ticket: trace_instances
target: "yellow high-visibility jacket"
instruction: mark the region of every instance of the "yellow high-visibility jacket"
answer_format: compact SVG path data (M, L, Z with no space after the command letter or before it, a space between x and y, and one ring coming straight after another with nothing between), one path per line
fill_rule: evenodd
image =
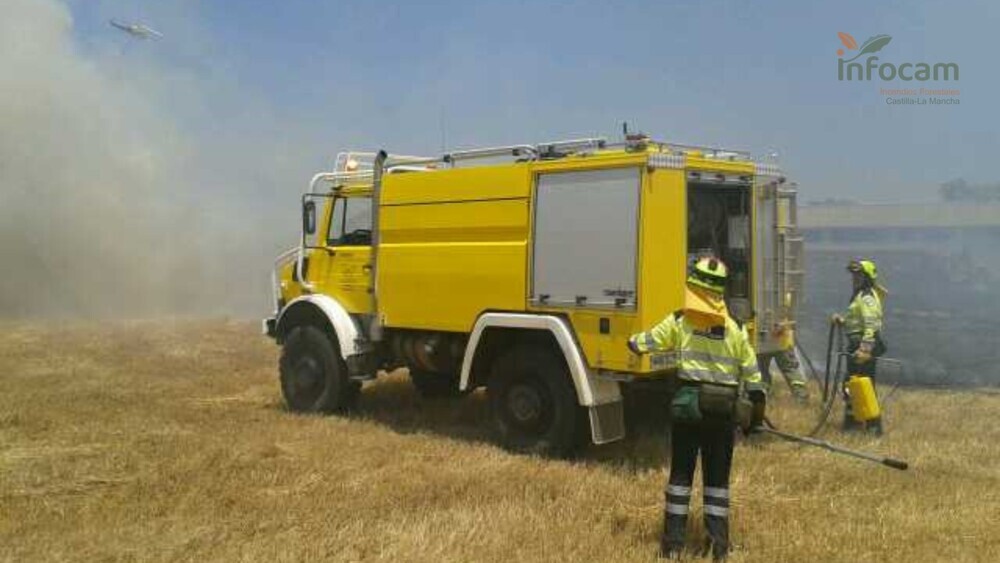
M633 335L630 339L630 348L641 354L656 352L675 352L677 356L677 377L682 380L736 386L742 381L748 391L764 391L755 353L745 328L726 315L725 324L706 329L700 329L684 316L683 311L678 311L665 319L649 331Z
M848 335L859 335L863 344L874 345L876 333L882 330L883 315L882 302L877 292L872 290L862 290L855 294L844 317L844 326Z

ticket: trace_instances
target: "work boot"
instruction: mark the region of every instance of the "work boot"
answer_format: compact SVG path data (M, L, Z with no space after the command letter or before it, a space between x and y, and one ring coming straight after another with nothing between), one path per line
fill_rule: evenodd
M722 561L726 559L729 551L728 534L728 519L709 517L706 520L707 530L709 537L706 543L705 556L711 550L713 561Z
M660 557L667 559L680 559L683 550L687 524L687 515L683 515L666 513L664 517L664 526L660 540Z
M882 419L879 417L868 422L867 426L867 430L873 434L877 437L882 437L884 433L883 428Z
M807 403L809 398L809 394L807 389L804 384L794 384L791 388L791 393L796 402L802 404Z
M679 547L672 544L669 537L665 534L662 534L660 540L659 558L670 560L680 560L682 549Z
M728 545L717 543L710 538L706 538L703 550L701 554L702 557L707 557L710 553L713 562L719 562L728 560L729 549Z
M854 418L851 408L845 408L842 429L845 432L856 432L863 429L863 425Z

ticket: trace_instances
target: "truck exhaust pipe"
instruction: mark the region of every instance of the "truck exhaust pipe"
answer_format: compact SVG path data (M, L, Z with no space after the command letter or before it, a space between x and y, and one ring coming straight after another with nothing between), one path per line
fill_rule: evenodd
M385 150L379 150L373 162L373 187L371 211L371 229L372 235L369 271L371 294L371 307L372 311L368 329L369 340L373 342L380 342L383 338L382 318L379 311L377 279L380 236L379 219L380 198L385 165L388 155Z

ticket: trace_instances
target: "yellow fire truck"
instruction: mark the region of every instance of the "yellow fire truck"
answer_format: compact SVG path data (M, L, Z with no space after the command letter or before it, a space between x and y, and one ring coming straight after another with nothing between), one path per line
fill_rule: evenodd
M558 456L570 455L590 441L600 445L625 436L623 389L635 382L667 380L673 369L670 356L638 357L627 352L627 336L652 325L684 304L687 265L697 256L710 252L724 260L731 274L726 299L732 314L747 323L759 347L768 347L773 327L794 317L801 286L800 241L794 228L795 193L775 164L755 160L743 152L657 141L642 135L627 135L621 143L596 138L458 151L433 157L347 152L339 154L333 171L316 174L303 198L301 243L278 258L274 274L275 315L264 320L264 331L283 347L279 367L282 392L290 410L309 412L342 412L353 407L363 383L381 372L406 366L416 390L424 396L454 396L485 387L498 439L509 449Z

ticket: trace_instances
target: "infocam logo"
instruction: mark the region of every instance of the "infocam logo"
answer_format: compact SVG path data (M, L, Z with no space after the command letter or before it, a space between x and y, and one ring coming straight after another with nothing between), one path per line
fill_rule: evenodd
M856 40L848 33L838 31L838 37L848 51L859 51L852 57L845 60L845 49L838 49L838 80L842 81L846 80L871 81L874 75L884 81L900 80L907 81L959 81L959 66L955 63L939 63L931 64L923 62L915 63L907 62L898 65L890 62L879 62L879 57L873 55L889 45L893 37L887 35L878 35L871 37L859 46ZM870 55L863 62L853 62L865 55Z

